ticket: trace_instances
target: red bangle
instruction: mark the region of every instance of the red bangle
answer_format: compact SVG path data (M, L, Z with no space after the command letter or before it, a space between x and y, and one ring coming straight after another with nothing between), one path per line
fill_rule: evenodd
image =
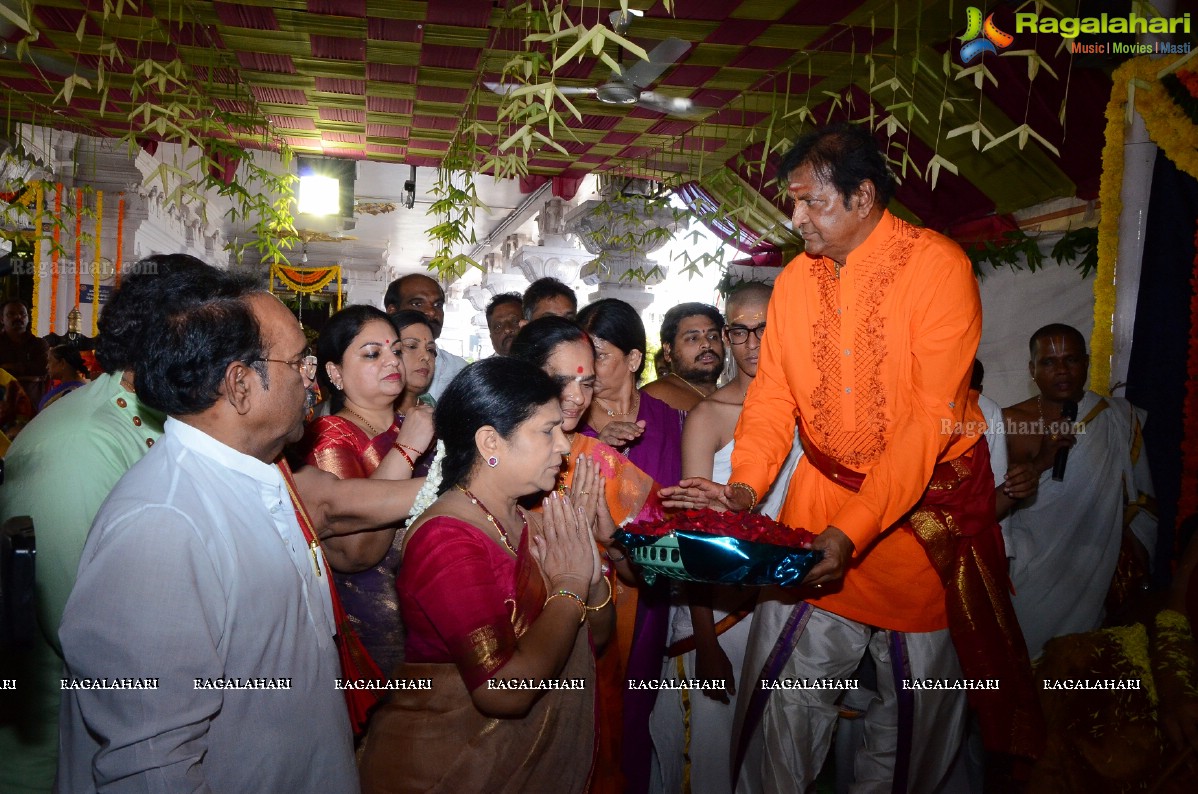
M401 454L401 455L413 470L415 469L415 464L412 458L398 442L393 443L393 448Z

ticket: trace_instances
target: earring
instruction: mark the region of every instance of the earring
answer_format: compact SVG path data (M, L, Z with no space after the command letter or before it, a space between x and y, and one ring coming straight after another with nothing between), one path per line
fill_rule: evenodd
M486 461L487 465L493 468L497 467L499 461L496 456L492 455Z
M339 382L331 384L339 391L343 390L343 384Z

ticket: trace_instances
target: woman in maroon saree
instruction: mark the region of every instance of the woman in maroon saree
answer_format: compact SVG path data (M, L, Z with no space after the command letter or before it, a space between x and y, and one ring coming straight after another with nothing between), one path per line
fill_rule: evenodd
M329 319L317 344L318 375L322 388L330 397L332 415L317 418L308 428L304 442L306 462L343 479L369 477L404 480L423 475L417 459L431 443L431 409L421 406L404 416L396 413L392 406L405 387L406 377L399 351L399 335L386 314L374 307L358 305L346 308ZM349 619L371 658L385 674L391 672L402 659L403 640L394 585L399 558L399 542L394 532L363 533L324 541L338 592ZM419 484L405 484L415 497Z
M444 792L448 794L586 791L594 753L594 662L591 643L602 645L611 633L614 611L586 518L567 496L554 492L540 514L524 511L517 502L523 497L553 490L563 454L568 451L556 385L536 366L509 358L492 358L467 366L448 387L435 411L439 450L426 482L429 504L406 534L397 584L402 616L407 632L406 658L395 678L412 688L398 689L376 713L361 752L360 770L363 792ZM422 492L413 511L424 509L427 495Z

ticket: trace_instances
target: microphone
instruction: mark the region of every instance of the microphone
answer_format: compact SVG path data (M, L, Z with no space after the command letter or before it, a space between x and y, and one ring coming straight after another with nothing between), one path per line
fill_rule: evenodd
M1052 471L1052 480L1058 482L1062 481L1065 473L1069 448L1065 447L1057 450ZM1071 401L1066 401L1062 404L1060 420L1072 423L1077 420L1078 403Z

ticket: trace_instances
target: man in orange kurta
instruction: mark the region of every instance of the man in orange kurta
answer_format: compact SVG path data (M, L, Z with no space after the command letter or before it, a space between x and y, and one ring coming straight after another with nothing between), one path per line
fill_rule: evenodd
M794 230L804 238L805 250L776 278L757 376L749 391L736 432L731 482L719 497L729 509L750 509L768 489L791 448L796 421L805 447L778 520L819 533L812 546L825 552L798 592L776 595L795 603L763 668L745 671L754 688L788 678L850 678L868 653L877 665L878 698L866 712L865 741L855 755L856 784L930 793L945 790L965 732L965 700L963 691L910 691L902 681L962 678L947 628L945 586L915 530L902 520L924 497L938 464L956 460L963 475L993 476L974 465L974 449L985 425L967 386L982 327L980 299L969 259L952 240L894 217L886 210L895 182L866 128L841 126L816 131L797 143L780 169L795 205ZM815 780L828 750L837 716L837 690L789 689L760 693L738 720L747 734L759 730L756 749L745 756L746 735L740 737L738 792L804 791ZM706 483L682 482L712 494Z

